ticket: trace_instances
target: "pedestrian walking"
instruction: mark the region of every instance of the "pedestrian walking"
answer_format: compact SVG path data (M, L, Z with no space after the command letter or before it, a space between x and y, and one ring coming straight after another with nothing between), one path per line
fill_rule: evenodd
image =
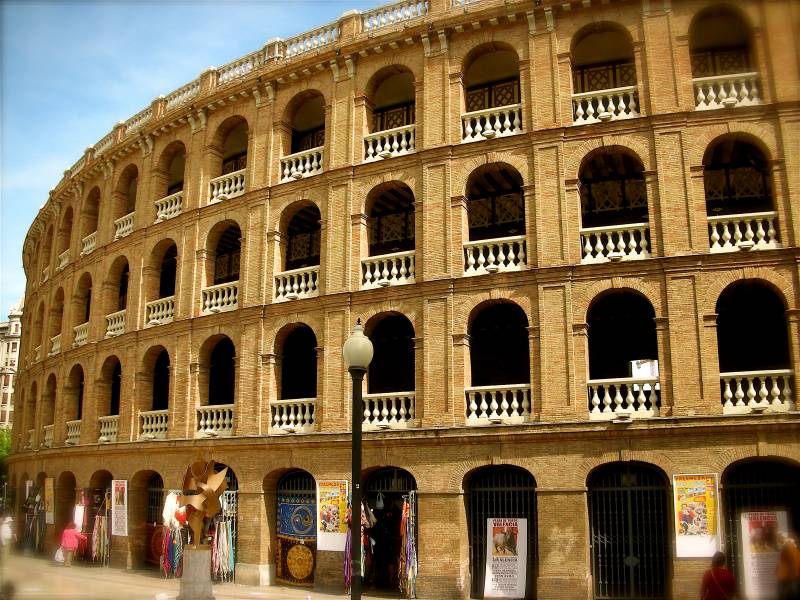
M3 566L5 565L10 554L12 543L16 538L13 528L14 519L9 515L4 515L0 520L0 560Z
M778 585L778 596L779 600L800 600L800 549L798 546L797 538L793 535L782 532L778 534L781 541L781 549L776 572Z
M736 597L737 587L735 578L725 565L725 555L718 551L713 555L712 559L711 568L706 571L703 576L700 594L700 600L731 600Z
M86 541L87 537L81 533L77 531L75 522L69 522L63 532L61 538L61 546L64 556L64 566L67 567L71 566L72 559L80 541Z

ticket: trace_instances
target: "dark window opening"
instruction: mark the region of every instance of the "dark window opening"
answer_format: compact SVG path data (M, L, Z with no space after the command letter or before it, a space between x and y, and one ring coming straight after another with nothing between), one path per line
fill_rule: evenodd
M232 225L224 231L219 240L216 247L214 271L214 285L235 281L239 280L240 262L241 236L240 228L236 225Z
M298 211L292 218L288 227L288 233L286 263L286 270L290 270L320 265L320 256L321 216L316 206L308 206Z
M369 366L368 377L368 394L385 393L415 390L415 380L414 329L406 317L393 315L382 319L374 328L369 337L373 344L374 352L373 359Z
M407 186L396 186L382 192L375 201L372 207L368 221L369 252L370 256L375 256L392 253L415 250L415 219L413 194Z
M405 126L410 125L415 123L415 102L404 103L373 110L371 128L372 132L378 132Z
M159 281L159 298L165 298L175 295L175 288L177 265L177 248L173 244L166 252L162 260Z
M84 318L83 323L88 322L90 318L90 314L92 298L92 292L91 287L87 290L85 299L84 310Z
M225 175L247 168L247 152L245 151L236 154L223 160L222 165L222 171L221 175Z
M592 64L573 68L573 85L574 93L580 93L634 86L637 82L635 63L631 60L624 60L598 64Z
M126 308L129 277L129 268L127 264L123 268L120 277L118 292L117 310L122 310Z
M473 387L483 386L530 383L530 369L528 323L525 314L516 304L502 303L484 307L475 317L469 331L470 340L471 382Z
M158 356L155 363L153 373L152 402L152 406L151 410L165 410L168 408L170 376L170 361L168 352L164 349Z
M235 348L233 343L229 338L224 338L217 343L211 352L209 374L208 405L226 405L234 403L235 379Z
M624 153L615 152L611 153L599 153L581 169L579 190L581 199L582 227L586 228L648 222L648 201L642 166L638 161Z
M287 335L283 345L283 352L281 362L281 393L280 398L283 400L290 399L315 398L317 394L317 361L316 338L312 330L306 326L300 326Z
M325 141L325 129L323 124L323 126L303 131L292 131L291 152L294 153L304 151L323 146Z
M754 67L751 48L751 36L749 28L737 14L723 7L707 9L692 23L689 34L692 77L699 78L751 72Z
M466 94L466 111L471 112L510 105L519 103L520 99L519 78L510 79L476 86L467 89Z
M525 235L525 209L521 178L517 172L503 165L494 165L470 176L467 188L468 203L469 237L470 241Z
M772 211L773 205L769 170L766 159L756 147L748 143L731 139L727 139L715 145L704 166L704 183L707 212L710 216Z
M119 415L120 408L121 386L122 374L121 369L121 365L118 361L115 365L111 375L111 379L109 409L109 415Z

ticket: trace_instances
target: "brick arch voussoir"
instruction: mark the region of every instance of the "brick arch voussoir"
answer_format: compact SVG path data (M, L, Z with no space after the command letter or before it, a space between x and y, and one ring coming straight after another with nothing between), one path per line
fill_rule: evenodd
M391 313L399 314L408 319L411 324L416 336L421 338L419 326L421 320L419 314L420 308L411 302L404 300L398 301L390 298L377 305L371 305L362 312L358 313L356 316L360 317L363 324L368 323L372 318L382 314ZM357 313L353 310L354 315Z
M624 456L621 456L619 448L614 450L609 450L600 455L596 456L586 457L574 474L578 485L587 485L589 475L596 469L605 465L621 462L639 462L654 466L658 468L669 478L680 470L670 458L665 453L654 451L631 451Z
M420 82L423 78L416 56L410 52L397 52L383 55L379 60L372 64L368 72L364 69L357 70L357 89L366 94L373 80L374 76L384 69L395 66L403 67L411 73L415 82Z
M734 122L722 123L716 125L710 125L698 131L698 135L694 140L691 146L690 160L689 165L693 167L702 167L703 159L712 142L725 135L735 136L740 135L748 137L761 149L766 150L767 154L766 159L771 160L782 158L778 146L777 136L774 127L761 123L745 122L738 121Z
M396 181L403 183L409 187L414 197L415 203L422 199L421 180L416 169L408 168L388 171L375 175L358 183L357 187L354 191L355 195L354 204L360 212L366 213L366 206L367 198L374 189L387 182Z
M638 277L630 277L620 278L614 277L600 280L594 282L575 298L574 307L574 312L577 319L586 319L590 305L601 294L610 290L629 290L637 292L646 298L653 308L657 318L663 315L662 298L662 292L659 283Z
M782 297L787 309L797 308L795 299L794 286L792 279L772 267L763 266L761 267L749 267L732 270L717 274L708 281L704 296L704 314L714 314L716 310L716 305L720 296L727 287L734 283L749 280L763 281L776 290Z
M296 313L298 312L278 317L273 320L269 329L266 333L266 338L268 341L268 346L269 352L277 353L276 341L283 329L292 325L306 325L311 329L317 340L317 346L321 347L324 343L324 320L316 312L306 313Z
M468 330L470 318L475 308L485 302L498 301L507 301L518 305L523 311L527 318L529 326L534 322L533 318L534 314L532 306L531 297L520 290L496 289L486 290L464 299L456 305L454 310L453 331L466 333Z
M322 186L317 186L298 191L292 195L283 197L279 200L276 198L271 201L272 205L270 210L269 223L267 231L279 232L282 226L288 226L289 221L294 215L295 210L294 206L302 201L310 202L316 206L319 211L322 220L326 219L326 191ZM287 211L293 213L288 216Z
M508 458L504 457L497 460L491 460L483 458L478 458L460 462L451 469L450 476L446 481L447 489L442 491L439 487L431 486L431 489L423 489L418 479L417 484L420 491L440 491L461 493L465 492L465 481L468 475L479 468L497 466L512 466L521 468L528 472L534 479L537 486L541 485L540 480L533 471L533 461L515 458Z
M463 42L459 43L451 43L451 65L458 65L459 69L464 69L468 66L464 64L465 59L476 49L485 44L489 44L499 42L510 47L517 55L518 60L522 61L528 57L528 50L523 37L514 35L509 36L506 32L492 28L485 28L477 32L473 32L472 36L468 38L465 37Z
M483 166L494 163L505 163L511 166L519 173L524 186L533 183L530 174L529 156L527 148L506 153L496 151L492 151L476 156L471 157L459 163L452 173L451 190L457 195L461 194L466 195L467 182L471 174L477 169Z

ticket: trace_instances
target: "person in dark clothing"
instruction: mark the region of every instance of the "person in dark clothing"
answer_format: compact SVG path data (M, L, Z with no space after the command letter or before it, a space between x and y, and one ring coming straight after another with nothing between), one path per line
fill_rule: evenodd
M731 600L736 597L737 586L735 578L725 565L725 555L718 551L713 555L712 559L711 568L706 571L703 576L700 594L700 600Z

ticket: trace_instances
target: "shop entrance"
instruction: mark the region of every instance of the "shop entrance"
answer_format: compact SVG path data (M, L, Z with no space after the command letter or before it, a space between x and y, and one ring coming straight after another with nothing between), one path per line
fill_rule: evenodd
M227 488L220 497L221 511L210 521L208 532L211 538L212 558L212 578L217 581L228 582L234 580L237 551L238 523L238 480L233 470L229 467L225 477ZM221 472L227 465L220 463L216 463L214 468L217 473Z
M406 522L403 518L405 504L405 511L416 515L416 481L410 473L402 469L392 467L376 470L369 475L365 484L365 501L374 516L374 523L369 531L372 546L366 560L365 579L365 587L369 589L395 592L401 596L401 582L406 580L408 546L410 543L416 555L417 534L415 530L409 540Z
M161 557L163 553L164 529L162 522L162 516L165 493L162 477L157 473L153 473L149 479L146 492L147 498L145 528L145 544L144 563L150 567L159 568Z
M591 540L590 545L595 600L618 599L637 600L670 598L668 579L668 561L670 554L669 521L671 515L670 500L670 486L664 474L658 468L642 463L627 462L605 465L595 470L588 478L588 504Z
M282 476L278 483L277 492L276 579L283 583L311 586L314 582L314 572L316 557L316 484L314 479L308 472L301 470L293 470Z

